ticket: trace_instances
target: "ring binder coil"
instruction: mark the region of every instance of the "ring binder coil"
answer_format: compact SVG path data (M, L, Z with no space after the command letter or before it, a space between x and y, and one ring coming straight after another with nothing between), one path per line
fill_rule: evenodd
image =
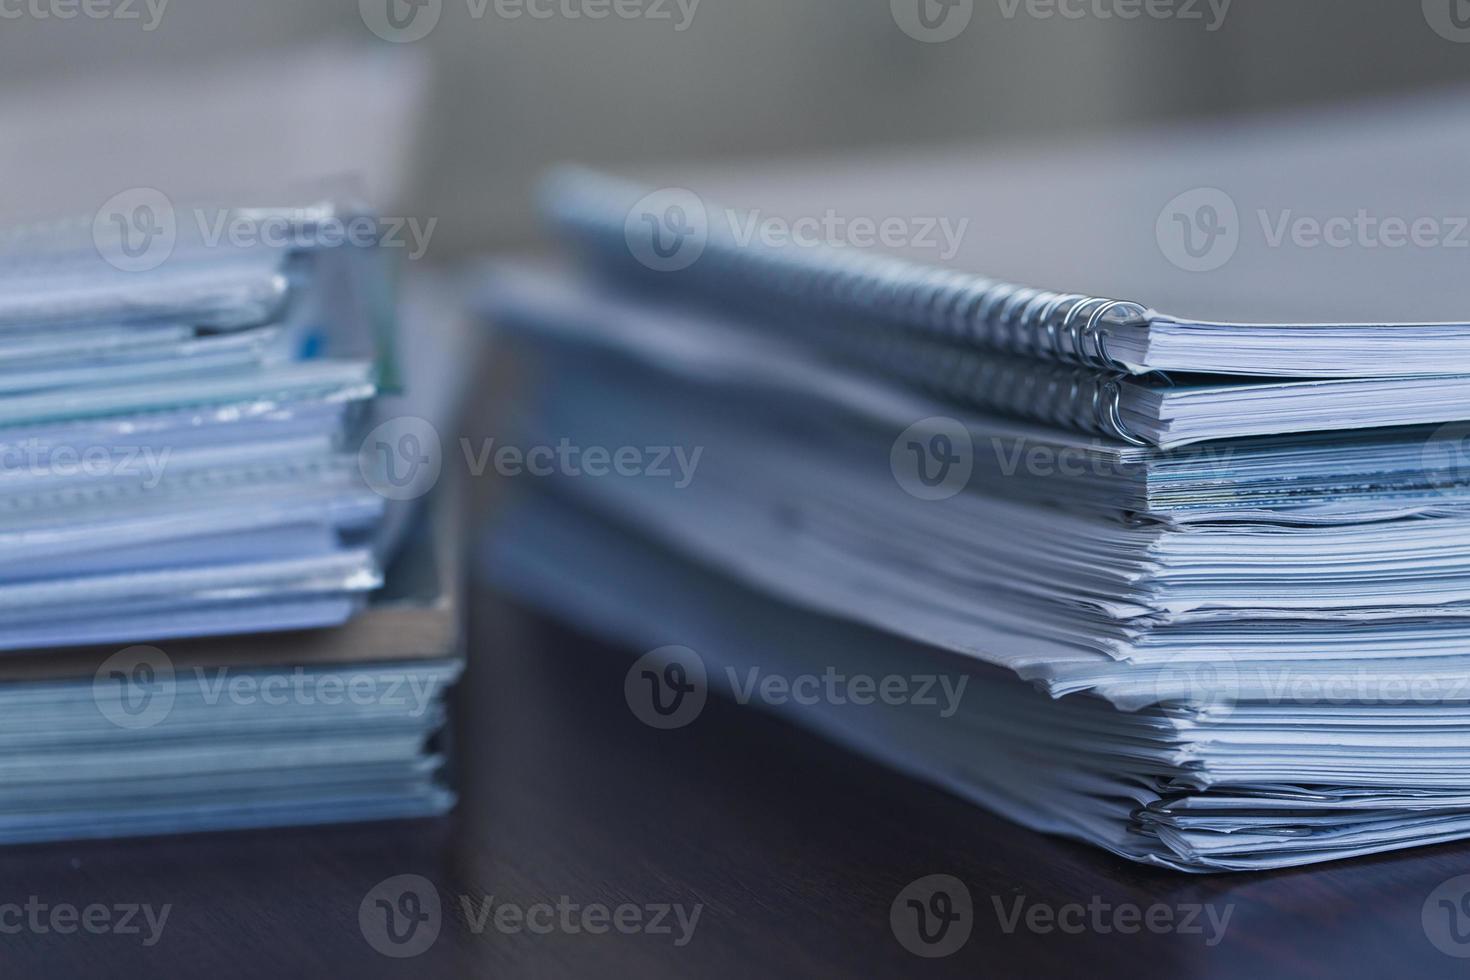
M774 307L788 308L794 302L807 309L854 313L883 321L904 330L1010 353L1125 373L1125 366L1107 352L1108 327L1145 322L1149 313L1141 304L1105 298L1055 292L987 279L973 274L929 267L892 256L848 253L835 246L778 245L738 241L730 220L710 211L700 252L687 267L670 273L637 268L661 281L707 289ZM631 222L624 201L637 199L636 189L602 176L576 172L552 177L544 195L547 212L575 241L596 245L599 259L636 266L635 253L651 254L660 230L656 221Z
M1094 434L1112 437L1142 447L1149 444L1129 431L1122 417L1123 385L1129 383L1126 375L1083 366L1052 365L1004 355L989 355L922 340L888 337L881 340L870 339L844 345L846 352L869 368L876 368L944 398L982 410L1020 416Z
M795 254L767 246L741 245L713 230L698 260L679 272L656 272L637 263L629 236L655 233L648 223L627 223L625 213L600 198L594 202L580 185L576 193L550 193L548 208L572 241L590 249L589 259L664 285L673 283L726 297L743 306L756 305L784 326L821 334L822 346L866 368L973 407L1057 424L1141 446L1149 444L1129 431L1122 418L1122 386L1128 376L1107 353L1107 325L1145 314L1138 304L1076 294L1055 293L946 270L931 270L894 258L806 248ZM956 341L1007 353L993 353L956 346ZM853 321L833 317L833 312L854 314Z

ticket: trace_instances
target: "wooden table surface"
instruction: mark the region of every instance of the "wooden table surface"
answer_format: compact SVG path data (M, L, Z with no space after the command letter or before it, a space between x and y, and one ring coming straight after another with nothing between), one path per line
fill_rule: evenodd
M1440 951L1427 936L1420 914L1438 884L1470 871L1470 844L1272 874L1196 877L1144 869L1086 847L1020 830L942 792L865 762L769 716L713 700L689 728L660 732L638 722L623 699L623 679L633 656L561 628L479 589L470 590L471 668L458 693L455 738L462 803L453 816L436 821L18 848L0 852L0 968L4 977L650 977L853 976L1433 977L1465 975L1470 963ZM973 920L967 942L945 958L920 958L899 943L889 909L908 884L932 873L954 876L972 896ZM400 874L421 876L441 901L437 936L419 956L395 959L376 951L370 891ZM140 934L65 934L23 926L5 904L169 907L169 915L151 947ZM646 917L675 904L700 914L682 947L680 931L593 934L579 927L584 912L630 906ZM1161 902L1182 920L1193 905L1230 913L1225 932L1122 933L1111 928L1131 904L1142 913ZM488 897L515 912L543 903L564 909L534 932L477 921ZM1035 931L1001 924L1015 909L1101 908L1065 919L1082 931Z

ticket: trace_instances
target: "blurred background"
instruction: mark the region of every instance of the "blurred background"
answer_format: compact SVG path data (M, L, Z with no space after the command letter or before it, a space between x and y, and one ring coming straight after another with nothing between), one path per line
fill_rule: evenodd
M1088 0L958 0L954 13L973 12L960 35L942 43L919 43L899 29L891 0L628 0L643 16L591 18L600 1L584 2L529 0L92 0L103 16L87 16L63 0L0 0L0 172L7 177L3 206L10 215L39 216L97 203L134 184L209 180L211 190L250 188L267 175L301 177L367 164L371 188L387 212L438 217L431 257L447 261L487 249L518 248L537 241L530 197L536 175L552 162L569 159L620 168L655 160L698 162L801 156L899 145L1013 138L1054 142L1132 122L1192 118L1432 87L1470 79L1470 3L1459 0L1233 0L1173 0L1174 17L1102 18ZM388 4L398 7L397 18L438 18L420 40L389 42ZM402 100L363 97L350 111L352 89L387 71ZM1100 8L1126 12L1127 0Z

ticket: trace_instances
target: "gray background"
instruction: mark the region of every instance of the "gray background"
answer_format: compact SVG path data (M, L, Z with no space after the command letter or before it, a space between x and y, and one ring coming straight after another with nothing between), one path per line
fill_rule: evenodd
M434 244L436 258L525 243L535 234L528 195L536 174L550 162L572 159L615 166L672 158L693 162L854 151L873 146L1008 138L1063 139L1137 120L1179 119L1429 87L1470 78L1470 44L1449 41L1432 30L1419 0L1234 0L1220 30L1208 33L1202 21L1033 18L1024 4L1009 18L1001 0L976 0L973 20L961 37L943 44L918 43L897 28L887 0L701 0L689 29L678 34L670 21L501 18L472 19L465 0L445 0L439 25L425 40L400 46L381 42L365 28L356 0L171 0L156 31L145 33L137 22L0 18L0 100L44 111L56 86L156 71L182 78L225 60L261 55L286 60L285 46L326 40L412 51L432 67L432 96L399 143L413 143L415 175L393 206L441 219ZM169 115L168 103L148 98L126 108L148 132ZM27 194L26 175L10 173L4 193L13 203ZM206 139L186 126L168 133L178 147ZM52 0L5 0L6 11ZM124 142L98 154L135 152ZM174 94L187 100L191 86L181 81ZM4 140L27 140L14 126ZM1425 0L1443 7L1466 0Z

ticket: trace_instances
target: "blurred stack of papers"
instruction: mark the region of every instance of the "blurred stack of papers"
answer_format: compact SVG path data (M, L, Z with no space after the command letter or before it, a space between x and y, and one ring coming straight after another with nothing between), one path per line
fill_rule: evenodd
M337 629L179 641L160 644L12 654L0 661L0 769L6 776L0 795L0 844L433 816L448 811L455 799L444 780L446 695L462 669L458 598L458 529L450 498L416 517L408 546L391 562L386 583L361 614Z
M626 469L563 471L508 515L494 542L491 568L508 589L667 660L670 703L691 681L779 712L1028 825L1092 842L1131 859L1188 871L1247 870L1304 864L1470 836L1470 561L1470 472L1464 452L1470 303L1447 276L1434 295L1409 295L1382 278L1365 288L1398 300L1418 324L1344 313L1339 295L1294 326L1222 315L1175 316L1089 294L1042 291L897 258L830 247L741 241L728 230L765 205L755 181L747 211L718 211L712 195L672 193L575 172L552 183L551 214L601 280L502 269L487 292L486 308L542 382L515 422L525 445L669 447L698 464L678 480ZM1187 167L1202 139L1223 172L1262 176L1233 190L1237 198L1317 191L1325 143L1377 147L1355 187L1407 187L1438 166L1436 186L1452 186L1444 155L1430 151L1464 112L1455 108L1411 126L1391 119L1393 140L1362 136L1362 120L1341 119L1100 152L1103 168L1074 152L1031 164L1063 189L1087 183L1098 201L1141 168ZM915 165L870 181L802 185L808 206L858 215L923 214L887 199L920 187L944 205L931 168ZM1287 291L1282 317L1332 290L1333 279L1275 273L1242 306ZM1095 283L1114 267L1112 239L1089 233L1086 208L1070 217L1098 254L1063 253ZM867 678L865 702L829 686L798 700L796 678ZM965 210L995 249L1036 232ZM683 267L670 264L678 226L703 244ZM1051 252L1036 250L1029 282L1049 281ZM946 190L961 203L973 186L957 178ZM802 196L772 179L772 198ZM1163 187L1188 179L1152 173Z
M336 196L311 196L242 207L188 210L141 189L106 205L95 221L17 227L0 245L0 649L11 652L1 670L0 842L413 816L442 812L453 800L440 781L441 756L432 745L443 720L442 695L459 670L451 574L417 597L392 587L375 599L392 553L383 543L388 460L362 447L382 378L393 376L394 307L373 214ZM432 568L444 550L421 525L416 543ZM436 624L428 633L406 624L427 611Z
M368 544L384 503L364 482L347 436L377 392L366 302L372 249L307 250L179 244L154 268L128 266L128 228L95 248L49 241L36 232L18 237L0 282L0 535L11 544L0 568L0 648L17 649L324 626L343 622L382 581ZM336 219L329 205L312 212L282 212L283 220ZM337 341L351 357L313 356Z

